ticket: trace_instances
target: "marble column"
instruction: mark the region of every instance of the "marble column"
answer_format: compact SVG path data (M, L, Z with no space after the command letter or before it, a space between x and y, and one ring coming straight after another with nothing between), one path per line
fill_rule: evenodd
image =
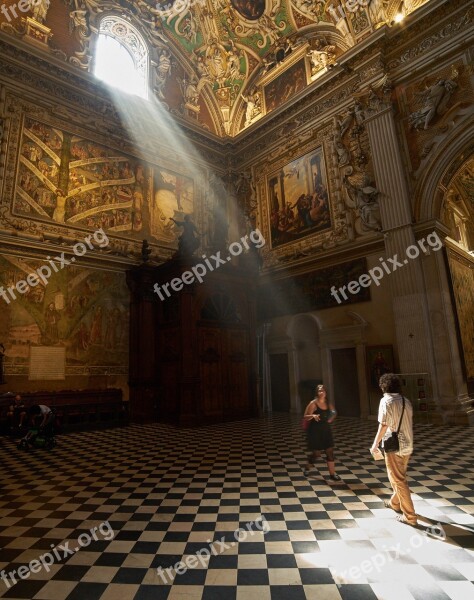
M435 373L433 351L423 274L420 258L423 254L416 242L413 229L411 204L391 107L385 107L380 111L367 117L365 122L371 147L376 186L380 193L378 198L385 241L386 254L385 263L390 273L384 272L382 286L390 283L400 368L401 373L429 373L432 379L434 396L438 397L437 383ZM388 259L395 258L399 264L391 263Z

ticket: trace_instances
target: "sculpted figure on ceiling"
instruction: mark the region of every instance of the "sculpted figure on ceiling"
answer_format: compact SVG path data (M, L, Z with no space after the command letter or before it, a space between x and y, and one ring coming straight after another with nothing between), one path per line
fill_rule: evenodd
M314 42L314 47L309 50L307 54L310 58L311 64L311 73L314 75L335 61L335 54L336 46L327 44L319 39Z
M292 0L292 3L296 9L315 20L319 20L323 14L324 10L325 1L321 0Z
M169 76L171 71L171 55L168 49L163 48L160 54L158 64L156 68L156 79L155 90L158 96L162 100L164 100L164 89Z
M247 106L246 108L245 123L245 127L251 124L255 117L261 113L261 96L259 92L254 88L247 96L241 95L242 99L246 102Z
M428 129L435 116L442 116L446 111L448 103L458 84L453 80L449 79L441 79L420 93L416 94L417 98L423 100L424 104L422 108L412 113L409 118L410 126L415 129Z
M50 5L50 0L35 0L35 2L31 2L32 9L32 15L33 19L41 23L45 22Z

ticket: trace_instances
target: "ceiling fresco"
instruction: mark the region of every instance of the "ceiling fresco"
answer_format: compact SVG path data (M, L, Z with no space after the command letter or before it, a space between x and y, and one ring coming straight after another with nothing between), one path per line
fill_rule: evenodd
M302 81L290 82L294 89L300 90L313 82L335 64L339 56L384 24L392 24L396 11L411 12L428 0L292 0L61 0L69 11L69 22L64 24L75 44L74 49L65 59L85 70L92 70L95 45L103 14L117 15L139 29L151 50L151 86L157 98L173 113L195 122L222 136L234 136L286 101L290 101L290 96L280 102L265 103L265 87L288 70L295 73L295 62L300 61L299 73L307 72ZM43 22L51 27L54 39L62 39L54 27L58 23L49 16Z

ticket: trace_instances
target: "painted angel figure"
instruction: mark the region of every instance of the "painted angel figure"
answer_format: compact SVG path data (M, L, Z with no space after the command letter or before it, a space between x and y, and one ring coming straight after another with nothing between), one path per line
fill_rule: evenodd
M50 0L37 0L34 2L30 2L31 6L32 14L33 19L42 24L45 22L50 5Z

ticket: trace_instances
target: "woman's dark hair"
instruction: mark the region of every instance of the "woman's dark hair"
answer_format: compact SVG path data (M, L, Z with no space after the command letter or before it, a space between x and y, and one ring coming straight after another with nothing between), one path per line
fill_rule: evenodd
M379 382L379 386L384 393L401 393L401 384L400 380L398 376L392 373L386 373L380 377Z
M36 415L41 414L41 410L39 405L32 405L28 410L29 414L32 415Z

